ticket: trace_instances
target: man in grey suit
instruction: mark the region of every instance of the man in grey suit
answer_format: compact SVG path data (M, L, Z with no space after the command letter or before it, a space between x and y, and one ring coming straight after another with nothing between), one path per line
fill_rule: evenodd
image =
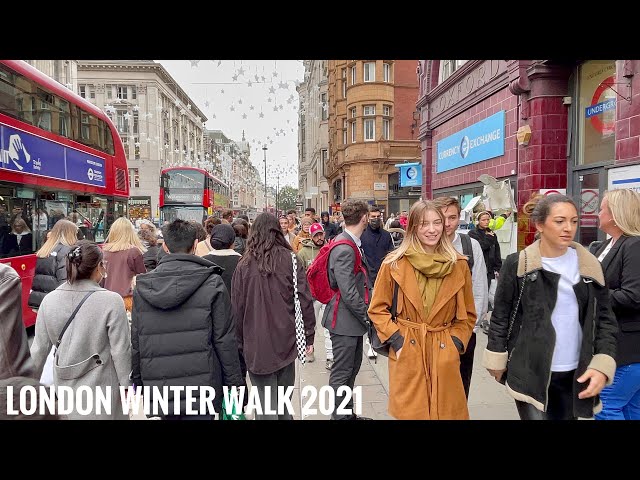
M352 247L345 244L333 248L329 256L328 267L329 282L333 289L339 289L341 297L339 302L335 327L332 327L336 297L334 296L325 309L322 325L330 331L331 341L333 347L334 361L330 375L329 384L334 391L336 409L341 406L345 394L337 395L338 387L347 386L352 390L362 362L363 346L363 336L366 332L367 306L365 302L365 289L369 290L368 273L359 272L354 275L355 253ZM360 237L367 227L369 207L363 200L348 200L341 205L345 224L344 232L335 237L333 241L348 240L356 244L360 252L364 269L368 270L365 258L362 254ZM353 412L353 402L352 397L344 408L352 411L352 415L339 415L334 411L331 418L353 420L368 418L356 416Z

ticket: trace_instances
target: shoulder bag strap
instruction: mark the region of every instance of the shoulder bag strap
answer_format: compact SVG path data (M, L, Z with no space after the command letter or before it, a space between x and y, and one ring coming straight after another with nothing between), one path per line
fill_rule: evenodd
M56 351L58 349L64 334L66 330L72 321L83 304L88 298L90 296L95 292L95 290L89 292L84 296L75 309L67 321L59 335L58 339L55 345Z
M297 283L297 258L295 253L291 252L293 271L294 300L295 316L295 320L296 342L298 357L302 365L304 365L306 358L306 337L304 329L301 307L299 299Z
M524 273L522 285L521 285L518 298L516 303L515 308L512 309L512 313L507 334L507 350L508 348L508 342L512 333L512 330L514 325L515 319L519 306L523 292L527 277L527 255L525 250L524 253ZM508 360L510 360L513 350L509 354Z
M398 283L394 281L394 290L391 309L391 317L393 322L397 324L397 307L398 295L399 285Z

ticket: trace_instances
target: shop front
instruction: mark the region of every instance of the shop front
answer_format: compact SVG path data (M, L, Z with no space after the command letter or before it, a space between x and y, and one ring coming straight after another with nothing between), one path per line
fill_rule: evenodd
M147 219L152 220L153 216L151 210L151 196L134 196L129 198L129 216L130 220L134 221L137 219Z

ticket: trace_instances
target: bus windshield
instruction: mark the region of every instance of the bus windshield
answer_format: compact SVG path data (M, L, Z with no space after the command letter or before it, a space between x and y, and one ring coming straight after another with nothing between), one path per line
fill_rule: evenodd
M171 170L166 173L165 188L172 189L203 189L205 176L203 173L193 170Z
M202 207L169 206L168 206L163 207L163 221L170 223L177 219L188 221L194 221L198 223L202 223L205 217L205 209Z

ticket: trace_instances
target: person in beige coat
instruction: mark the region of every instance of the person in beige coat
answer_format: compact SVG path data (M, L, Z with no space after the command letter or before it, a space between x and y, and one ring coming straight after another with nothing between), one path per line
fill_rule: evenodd
M45 297L41 303L36 322L35 336L31 349L31 355L35 364L35 371L38 379L41 374L51 347L57 342L60 332L81 300L90 292L92 293L80 308L64 334L56 355L53 378L55 386L68 386L75 389L81 386L98 387L111 387L111 414L103 413L99 415L94 411L87 415L81 415L77 410L68 415L68 419L128 419L122 412L119 386L130 386L131 350L130 332L123 299L119 294L100 287L98 283L106 274L101 248L88 241L79 241L68 254L67 281Z

